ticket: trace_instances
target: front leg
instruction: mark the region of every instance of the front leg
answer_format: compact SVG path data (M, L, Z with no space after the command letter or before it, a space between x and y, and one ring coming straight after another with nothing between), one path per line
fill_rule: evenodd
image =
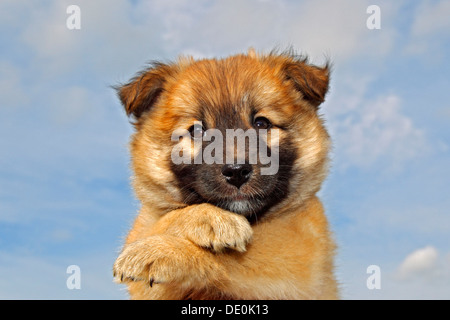
M138 281L145 281L150 287L157 283L169 283L174 282L186 285L197 283L204 284L213 281L225 282L226 278L220 278L226 274L215 255L227 248L242 252L246 251L246 246L252 238L253 231L248 221L242 216L229 212L208 204L199 204L172 211L160 218L141 238L126 244L114 265L114 275L117 282Z
M151 287L155 284L176 282L188 285L191 283L203 283L209 279L224 273L220 271L220 266L214 261L213 254L192 244L190 241L172 236L168 235L157 235L133 242L125 246L114 265L114 276L118 282L143 281L147 286Z
M168 234L189 240L201 247L210 249L214 252L220 252L227 248L241 252L245 252L247 244L251 241L253 233L252 227L244 216L231 212L222 209L212 205L206 203L190 206L170 212L161 218L153 227L152 234Z

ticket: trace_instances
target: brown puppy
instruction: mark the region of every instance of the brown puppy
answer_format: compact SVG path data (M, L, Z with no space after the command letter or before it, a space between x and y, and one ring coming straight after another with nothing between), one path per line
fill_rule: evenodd
M114 265L114 274L117 281L127 283L132 299L337 299L338 295L333 269L334 246L321 203L315 195L326 176L330 140L317 111L328 89L329 69L309 65L306 60L291 53L256 54L252 49L246 54L221 59L196 60L181 57L177 63L155 64L118 89L119 96L128 115L134 115L136 131L131 142L134 189L143 206ZM216 144L213 152L207 150L213 143L228 143L227 129L254 133L259 144L255 147L248 133L243 154L236 148L227 149ZM263 162L260 153L256 163L250 159L265 146L272 163ZM211 132L224 134L212 139ZM271 166L271 173L262 173ZM183 154L183 162L176 157ZM214 161L206 158L209 153Z

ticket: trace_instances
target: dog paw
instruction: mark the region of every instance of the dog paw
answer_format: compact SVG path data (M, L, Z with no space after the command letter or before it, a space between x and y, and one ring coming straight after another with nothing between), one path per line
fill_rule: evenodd
M195 219L191 219L190 227L187 231L186 237L197 245L207 248L215 252L220 252L228 248L241 252L245 252L248 244L251 240L253 235L253 231L247 219L243 216L216 208L210 205L199 205L193 210L196 210Z
M125 246L121 253L115 262L113 268L113 274L116 282L123 283L131 281L145 281L151 287L156 284L182 280L187 277L190 277L193 270L189 265L189 249L184 246L180 239L173 239L163 236L153 236L148 238L131 243Z

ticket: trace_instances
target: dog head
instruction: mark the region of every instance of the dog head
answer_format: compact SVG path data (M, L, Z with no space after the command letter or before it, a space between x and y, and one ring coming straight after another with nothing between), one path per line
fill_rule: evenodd
M193 204L207 202L227 210L242 214L250 218L259 217L287 204L298 205L318 191L327 171L329 137L318 114L318 108L327 93L329 80L329 68L309 65L305 59L289 53L260 55L251 50L246 54L237 55L222 59L203 59L181 58L175 63L156 63L140 73L128 83L118 88L118 95L128 115L133 117L136 130L131 143L132 160L134 172L134 186L138 197L143 203L166 210Z

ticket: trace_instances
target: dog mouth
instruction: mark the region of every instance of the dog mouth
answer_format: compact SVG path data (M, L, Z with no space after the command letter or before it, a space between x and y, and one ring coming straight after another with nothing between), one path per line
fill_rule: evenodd
M247 201L251 199L252 198L248 195L240 193L239 193L234 196L229 197L230 200L235 201Z
M256 193L246 192L239 189L229 193L225 192L218 195L208 197L200 195L203 199L203 201L212 204L225 210L229 211L246 216L259 215L264 208L267 201L267 197L262 192Z
M281 180L279 175L259 175L257 171L250 175L243 181L235 181L231 175L226 172L220 171L221 167L212 167L208 166L196 167L190 166L184 168L186 171L177 171L182 183L180 187L183 202L188 205L208 203L217 207L246 217L251 223L256 222L268 212L272 206L279 202L286 196L287 192L285 186L289 180L283 175Z

